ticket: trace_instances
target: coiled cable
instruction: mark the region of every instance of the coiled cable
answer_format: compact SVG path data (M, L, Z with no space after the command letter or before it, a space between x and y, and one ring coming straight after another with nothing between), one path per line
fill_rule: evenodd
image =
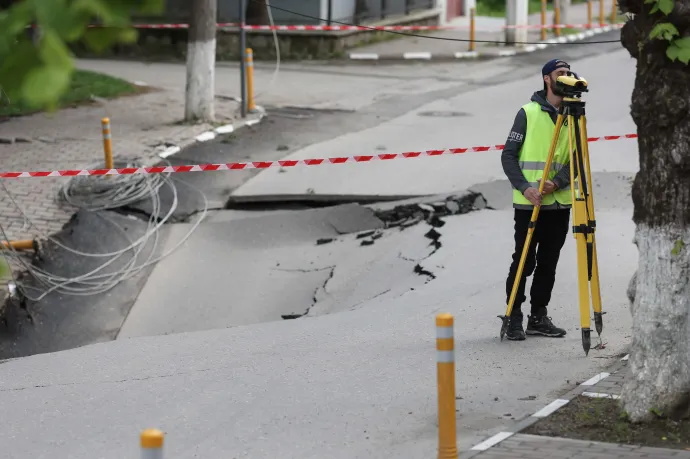
M22 206L18 203L2 180L0 184L14 205L41 237L50 241L59 247L79 256L106 259L101 265L79 276L68 278L56 275L31 264L11 246L2 253L18 263L46 289L37 296L30 295L27 290L39 290L14 279L17 288L25 298L38 302L53 292L69 295L86 296L104 293L126 280L130 279L146 268L168 256L185 243L208 213L208 200L202 191L188 183L178 182L199 193L203 199L203 208L198 218L184 237L169 250L157 257L153 257L159 244L160 228L170 220L178 205L178 188L169 171L158 174L140 174L97 176L74 176L58 190L58 200L85 211L94 212L114 227L128 242L122 249L107 253L91 253L80 251L68 246L37 228ZM151 211L144 234L134 242L123 228L100 211L121 208L147 199L151 199ZM172 204L163 217L159 190L164 186L170 186L172 193ZM115 168L140 168L145 166L142 161L136 159L125 161L115 161ZM129 252L131 256L124 266L111 272L104 272L106 268ZM149 243L151 248L147 258L142 261L142 253ZM0 231L4 240L10 240L1 224ZM93 169L104 168L104 163L89 166Z

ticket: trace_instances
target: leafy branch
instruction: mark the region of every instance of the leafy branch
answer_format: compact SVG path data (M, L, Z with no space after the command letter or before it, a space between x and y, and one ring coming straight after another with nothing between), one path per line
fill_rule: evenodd
M74 60L68 44L83 42L93 51L102 52L117 43L130 43L137 40L137 31L131 27L130 18L132 14L158 14L163 10L164 0L19 0L6 9L0 11L0 86L10 99L37 108L55 108L59 99L69 87L74 70ZM97 19L99 26L89 27Z
M649 38L652 39L663 40L670 43L666 51L667 57L672 61L678 60L687 65L690 61L690 37L686 37L680 38L680 33L676 27L670 22L663 22L656 25L650 33ZM654 14L660 11L667 16L673 11L674 5L674 0L645 0L645 4L654 4L649 14Z

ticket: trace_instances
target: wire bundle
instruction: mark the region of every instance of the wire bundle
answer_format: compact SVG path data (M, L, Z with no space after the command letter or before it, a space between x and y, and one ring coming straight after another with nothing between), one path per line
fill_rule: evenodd
M171 173L165 174L139 174L98 177L95 181L93 176L76 176L60 188L58 195L59 199L79 209L94 211L110 209L126 206L142 200L150 196L152 192L157 193L161 186L166 183ZM140 161L136 160L126 162L120 161L114 161L114 169L145 167ZM89 165L86 169L97 169L103 167L102 163Z
M100 258L104 260L99 266L81 275L70 278L63 277L32 265L12 247L2 252L6 256L16 261L46 289L37 298L27 293L28 289L39 290L34 287L25 285L14 279L14 283L24 297L33 301L40 301L52 292L69 295L86 296L103 293L113 288L123 281L130 279L148 267L171 254L187 240L205 217L208 211L208 201L203 192L187 183L179 182L200 193L203 198L204 206L199 218L184 237L172 248L158 257L154 257L158 244L160 227L170 220L178 205L178 192L176 184L171 178L169 173L162 174L140 174L116 176L74 176L59 189L58 200L85 211L94 212L123 207L150 198L152 208L144 235L134 242L122 227L103 213L95 214L112 225L128 241L122 249L108 253L86 253L67 246L37 229L24 209L16 201L3 182L0 183L14 205L43 238L49 240L64 250L85 258ZM173 199L170 208L165 215L161 215L162 211L159 190L164 184L172 189ZM108 272L107 268L125 255L130 252L130 257L122 267ZM115 167L144 167L138 159L129 162L116 161ZM9 240L1 223L0 231L4 240ZM147 246L151 246L148 254L145 258L142 253ZM103 168L105 164L101 163L90 168Z

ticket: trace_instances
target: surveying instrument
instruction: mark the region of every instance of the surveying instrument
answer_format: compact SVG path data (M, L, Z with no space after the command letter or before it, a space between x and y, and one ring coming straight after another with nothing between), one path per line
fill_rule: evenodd
M564 97L559 109L554 133L539 188L539 194L543 193L563 125L567 126L570 175L570 185L572 200L572 231L576 242L579 302L583 348L587 356L591 346L589 302L589 285L591 284L594 319L600 345L603 322L595 236L595 219L585 113L585 103L581 98L583 93L588 91L587 82L572 71L566 75L558 77L556 83L556 90ZM501 342L508 329L512 311L541 206L534 206L520 261L505 316L498 316L503 321L500 333Z

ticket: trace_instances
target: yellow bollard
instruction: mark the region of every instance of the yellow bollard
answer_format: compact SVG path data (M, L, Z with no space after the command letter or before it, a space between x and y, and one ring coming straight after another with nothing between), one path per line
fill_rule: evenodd
M36 245L35 240L14 240L10 241L1 241L0 248L6 249L11 246L15 250L31 250L35 249Z
M541 0L541 40L543 41L547 39L547 1L545 0Z
M110 123L109 118L102 118L102 125L103 141L105 160L105 167L108 169L113 169L114 165L113 166L112 144Z
M605 13L604 0L599 0L599 24L602 28L604 25L605 17Z
M476 12L474 6L470 11L470 36L469 51L475 51L475 45L476 47L475 38L475 16Z
M555 30L555 34L558 38L559 37L561 36L560 19L560 7L555 7L554 10L554 21L556 26Z
M140 434L141 456L142 459L163 459L163 452L164 434L160 430L154 429L146 429Z
M454 318L451 314L443 313L436 316L436 330L438 405L438 426L439 430L438 437L439 442L438 453L438 459L458 459L457 447L456 414L454 335L453 328Z
M254 65L253 64L253 50L250 48L246 48L246 64L247 86L247 108L248 112L253 112L256 108L254 100L254 96L253 89L254 89L253 74Z
M615 0L613 0L612 9L610 19L610 24L614 24L616 22L617 12L617 1Z
M588 0L587 3L587 21L588 29L592 30L593 16L593 9L592 0Z

